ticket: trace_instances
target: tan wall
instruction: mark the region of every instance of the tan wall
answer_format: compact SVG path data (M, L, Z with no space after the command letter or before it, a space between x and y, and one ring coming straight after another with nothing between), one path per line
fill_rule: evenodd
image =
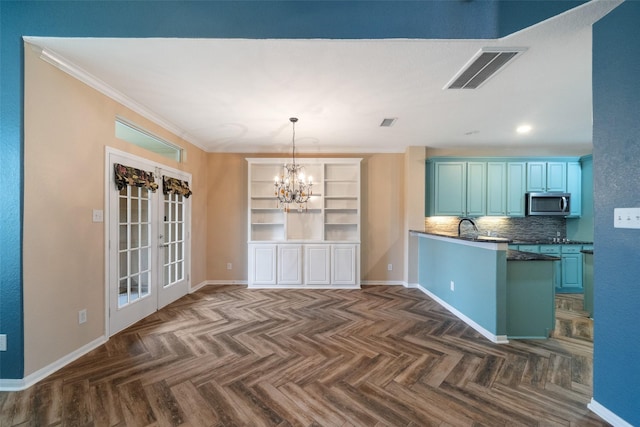
M402 281L404 269L404 248L406 236L404 225L404 154L361 154L350 157L362 157L361 209L362 240L361 251L361 278L365 281ZM208 279L214 281L248 281L247 269L247 178L248 168L245 157L266 157L262 155L242 154L222 154L211 153L208 160L209 184L207 267ZM321 157L349 157L346 155L326 155ZM227 263L232 263L232 270L226 270ZM387 265L392 264L393 270L388 272ZM424 215L419 220L424 223Z
M25 376L34 373L103 336L105 331L105 223L92 223L92 209L105 209L104 179L105 147L112 147L192 174L192 242L191 285L195 287L208 281L247 281L247 157L264 157L264 155L206 153L43 61L27 45L25 52L25 150L23 266L24 274ZM403 281L406 234L404 206L404 154L355 154L351 157L362 157L362 227L361 278L366 281ZM187 162L180 164L115 138L113 124L117 114L186 149ZM88 322L78 326L78 312L87 308ZM342 155L324 155L321 157L346 157ZM388 263L393 265L393 271L386 270Z
M171 134L45 62L27 45L25 49L24 224L23 250L25 346L25 375L32 374L105 334L105 254L104 223L92 223L92 209L105 209L104 179L105 147L109 146L153 160L173 168L185 170L193 175L192 221L192 284L206 279L205 253L206 249L206 153ZM120 115L185 148L188 153L188 163L179 164L114 138L115 115ZM88 322L78 325L78 312L87 308Z
M215 281L247 281L247 185L248 168L245 158L250 156L243 154L230 154L210 153L208 157L208 204L207 219L208 223L207 246L207 279ZM232 271L226 268L227 263L232 263Z

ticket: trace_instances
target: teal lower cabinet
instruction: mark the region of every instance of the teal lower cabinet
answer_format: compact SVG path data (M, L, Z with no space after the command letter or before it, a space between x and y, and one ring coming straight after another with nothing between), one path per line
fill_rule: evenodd
M589 315L592 319L594 316L593 284L593 253L583 253L583 277L584 299L583 301L584 305L584 309Z
M507 338L512 339L544 339L548 338L555 325L555 291L553 283L554 269L554 261L513 261L507 261Z
M583 293L583 274L582 270L583 264L583 256L581 252L582 248L580 245L567 245L562 247L561 260L562 265L561 270L562 278L560 287L556 289L556 292L561 293Z
M539 253L552 256L560 257L562 260L554 262L554 271L553 282L557 293L583 293L583 274L582 269L583 261L582 246L570 244L556 245L544 245L519 245L518 250L525 252Z

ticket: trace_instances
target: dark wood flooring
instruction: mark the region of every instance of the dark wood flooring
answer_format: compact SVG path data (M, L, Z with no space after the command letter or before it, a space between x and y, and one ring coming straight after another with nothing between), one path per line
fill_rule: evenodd
M567 336L538 341L516 341L500 345L491 343L419 291L398 286L369 286L359 290L249 290L241 286L207 287L185 297L111 338L108 342L25 391L0 393L0 426L179 426L600 426L608 425L585 407L591 398L592 342Z

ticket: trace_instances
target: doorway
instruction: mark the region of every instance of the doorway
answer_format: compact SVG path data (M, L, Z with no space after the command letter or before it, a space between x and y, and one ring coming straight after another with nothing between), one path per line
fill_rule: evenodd
M106 157L107 177L107 221L108 239L107 266L108 336L113 335L188 293L190 270L190 232L191 212L188 194L167 190L166 182L191 183L190 175L142 158L108 148Z

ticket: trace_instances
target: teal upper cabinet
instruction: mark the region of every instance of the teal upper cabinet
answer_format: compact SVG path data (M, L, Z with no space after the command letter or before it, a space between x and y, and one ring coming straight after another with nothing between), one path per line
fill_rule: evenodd
M434 189L433 210L432 214L438 216L464 216L466 212L466 162L445 162L434 164L434 173L433 180Z
M582 213L581 207L582 203L581 197L582 193L582 173L581 164L578 162L567 162L567 193L571 193L570 208L570 213L569 217L580 217Z
M507 216L507 163L503 162L487 162L487 201L486 212L487 216Z
M567 182L567 166L566 162L527 162L527 192L566 192Z
M526 162L509 162L507 165L507 216L524 217L525 213L526 172Z
M486 213L486 190L487 186L486 181L486 172L487 162L467 162L467 179L466 212L466 216L484 216Z
M427 198L432 206L428 208L429 215L437 216L480 216L485 215L486 207L486 163L482 162L436 162L431 166L433 170L426 175L432 179L428 187L433 189L433 197Z
M577 158L561 157L552 158L500 157L440 157L426 160L426 216L456 216L460 217L497 216L524 217L526 213L525 206L525 196L527 192L571 192L571 217L579 217L581 213L581 165Z

